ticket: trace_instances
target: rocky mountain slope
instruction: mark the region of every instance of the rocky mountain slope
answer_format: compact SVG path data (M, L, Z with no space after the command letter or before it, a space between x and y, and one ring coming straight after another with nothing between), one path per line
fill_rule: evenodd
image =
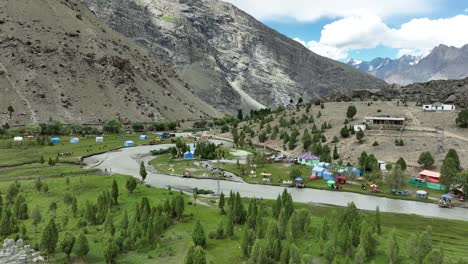
M217 111L193 95L189 86L179 78L172 66L163 64L155 59L145 50L109 28L101 22L77 0L4 0L0 2L0 112L0 123L21 124L33 122L44 122L50 119L57 119L65 122L94 123L118 117L123 121L149 121L167 119L197 118L218 115ZM11 121L6 108L11 105L14 110Z
M436 80L428 82L422 83L417 83L406 86L398 89L400 92L400 97L406 98L414 101L418 101L422 103L428 103L439 102L455 104L460 107L464 108L468 108L468 78L458 80Z
M440 45L434 48L430 54L422 58L410 56L404 56L398 59L394 60L387 58L377 58L369 62L362 62L354 60L348 61L348 64L362 71L370 74L384 80L389 83L394 83L404 85L420 82L426 82L432 80L439 80L460 79L468 77L468 44L460 48L450 47L444 45Z
M182 79L192 85L196 94L202 99L221 111L232 112L240 108L248 109L289 104L292 99L295 103L300 97L305 100L325 96L334 91L348 92L354 89L385 87L384 82L344 64L317 55L300 44L269 28L241 10L230 4L215 0L82 0L98 17L103 19L112 28L147 48L160 59L175 64Z

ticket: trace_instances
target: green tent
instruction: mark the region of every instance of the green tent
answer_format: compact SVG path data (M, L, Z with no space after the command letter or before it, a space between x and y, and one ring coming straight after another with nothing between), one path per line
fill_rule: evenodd
M334 186L336 182L332 180L328 180L330 181L327 181L327 186L328 188L332 188L332 186Z

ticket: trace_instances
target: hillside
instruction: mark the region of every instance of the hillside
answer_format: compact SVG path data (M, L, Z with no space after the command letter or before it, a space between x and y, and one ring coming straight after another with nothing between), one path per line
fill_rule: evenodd
M305 100L325 96L334 91L346 93L353 89L376 88L386 86L384 82L344 64L319 56L295 41L269 28L249 15L230 4L221 1L123 0L100 1L96 0L82 0L85 4L111 27L149 50L159 58L169 63L174 63L183 80L190 84L198 96L220 111L233 112L240 108L245 110L289 104L290 100L297 102L301 97Z
M422 83L417 83L408 85L402 88L401 91L403 97L413 100L417 100L423 103L441 102L446 103L451 103L463 108L468 108L468 78L460 80L438 80Z
M424 57L404 56L398 59L393 60L388 58L377 58L368 62L364 62L353 60L348 61L348 64L362 71L370 74L384 80L389 83L394 83L404 85L421 82L425 82L433 80L454 80L468 77L468 66L467 62L468 56L468 44L460 48L450 47L443 45L439 45L432 50L428 55Z
M0 2L0 100L0 123L21 124L33 122L44 122L50 119L57 119L67 123L95 123L115 118L125 121L133 120L148 121L167 119L197 118L217 115L217 111L198 99L192 93L189 86L180 79L172 67L154 59L146 51L112 30L102 23L78 1L74 0L61 1L57 0L6 0ZM14 110L11 121L6 108L11 105Z
M455 123L458 112L426 112L419 106L415 106L415 102L408 102L408 106L392 101L356 101L354 102L337 102L325 103L323 109L319 106L312 106L307 113L307 107L293 108L277 113L265 116L263 121L248 121L238 124L238 135L243 129L245 136L245 142L251 141L283 152L295 157L308 152L313 152L312 144L309 150L305 150L302 140L306 129L312 138L316 135L323 146L327 144L332 152L336 144L340 159L345 163L350 162L354 165L363 151L374 154L379 160L394 163L402 156L411 167L415 168L414 172L418 171L419 167L417 161L422 151L429 151L433 154L435 161L435 166L439 166L449 148L457 149L463 164L468 164L468 150L464 147L468 142L465 129L458 128ZM362 124L365 116L384 116L405 117L406 129L402 132L395 130L384 130L378 129L366 130L363 144L359 144L354 134L344 139L339 132L344 126L347 108L351 105L356 106L357 113L353 120L349 120L348 127L353 124ZM298 131L297 141L292 150L289 141L283 140L286 132L289 138L294 130ZM440 135L437 130L444 127L445 137L443 151L439 151ZM397 146L393 143L401 138L404 142L404 146ZM232 138L231 132L218 135L227 138ZM266 135L264 142L259 141L261 133ZM324 123L332 127L323 130ZM336 135L338 142L332 141ZM374 142L378 142L378 146L373 146Z

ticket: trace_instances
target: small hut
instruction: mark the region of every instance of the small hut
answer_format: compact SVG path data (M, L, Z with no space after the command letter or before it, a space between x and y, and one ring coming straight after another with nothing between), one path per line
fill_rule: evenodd
M95 140L95 142L100 143L104 142L104 137L96 137Z
M78 144L80 141L80 139L78 138L71 138L70 141L70 143L74 144Z

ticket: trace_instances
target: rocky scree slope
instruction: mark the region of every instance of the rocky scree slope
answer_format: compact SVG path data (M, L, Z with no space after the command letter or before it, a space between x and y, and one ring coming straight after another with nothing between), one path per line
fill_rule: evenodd
M300 98L307 100L321 97L338 90L347 93L354 89L379 88L386 86L384 82L344 64L320 56L312 52L297 42L269 28L233 5L218 0L82 0L93 12L115 30L132 39L142 46L147 48L160 59L170 63L174 63L183 80L189 83L199 97L221 111L233 112L240 108L247 109L275 106L289 104L291 99L295 102Z
M67 123L94 123L116 118L126 121L149 121L165 119L195 119L208 116L216 116L218 112L196 97L185 82L181 80L171 65L165 65L154 59L148 52L108 27L93 15L79 0L2 0L0 4L0 94L0 124L7 122L12 125L34 122L45 122L51 119L57 119ZM7 111L9 105L13 106L15 111L11 120Z

